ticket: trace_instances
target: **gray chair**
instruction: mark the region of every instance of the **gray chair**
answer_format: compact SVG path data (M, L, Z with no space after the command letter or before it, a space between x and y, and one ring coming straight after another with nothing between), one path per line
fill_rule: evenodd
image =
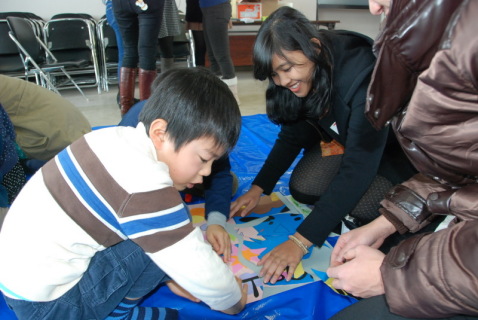
M7 17L7 22L10 29L9 35L17 47L22 60L26 77L35 76L36 83L53 91L60 94L55 84L56 80L52 76L52 72L61 72L68 80L82 95L86 100L87 98L81 89L66 70L67 67L80 69L86 65L88 61L82 60L57 62L55 57L41 40L35 33L34 25L28 19L20 17Z
M81 68L67 68L68 72L73 76L77 83L83 87L97 87L100 94L101 90L101 71L98 56L98 50L96 28L96 21L88 18L81 14L77 14L76 18L74 14L55 16L45 24L43 29L44 41L50 52L54 54L58 62L77 60L85 60L87 64Z
M113 29L108 23L107 18L102 18L97 25L97 31L99 42L100 60L101 74L102 88L105 92L109 90L109 84L116 84L119 82L118 75L118 49L115 31Z

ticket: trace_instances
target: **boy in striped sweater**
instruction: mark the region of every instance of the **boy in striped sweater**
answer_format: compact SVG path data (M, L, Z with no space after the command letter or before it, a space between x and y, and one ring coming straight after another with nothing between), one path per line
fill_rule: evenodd
M200 230L193 227L187 207L182 201L178 191L202 182L203 177L210 174L211 164L234 146L239 136L241 119L237 103L225 84L206 69L173 69L163 75L139 118L140 124L136 127L114 127L97 130L84 136L61 152L32 177L11 207L0 234L0 287L8 304L20 319L176 319L176 310L138 307L140 299L162 283L166 283L174 292L196 301L202 301L214 309L229 314L239 313L245 305L247 290L205 241Z

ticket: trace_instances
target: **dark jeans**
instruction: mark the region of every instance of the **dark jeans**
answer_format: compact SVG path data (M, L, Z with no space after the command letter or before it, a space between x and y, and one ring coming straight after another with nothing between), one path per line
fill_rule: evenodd
M359 319L374 320L420 320L416 318L407 318L399 316L390 312L384 296L382 295L374 297L360 300L360 301L344 309L333 316L330 320L355 320ZM452 316L454 317L438 318L428 318L432 320L476 320L478 317L466 316Z
M106 249L95 254L91 261L87 270L77 284L60 298L47 302L40 302L17 300L4 297L7 303L14 311L19 319L29 319L34 320L55 319L104 319L114 310L125 297L132 298L141 298L153 290L161 283L170 279L144 252L140 247L130 240L126 240L112 247Z
M142 11L139 7L135 5L135 0L113 0L113 5L114 13L122 35L124 48L123 67L134 68L138 67L138 62L140 68L147 70L156 70L157 47L158 45L157 41L161 23L164 5L164 0L145 0L148 6L147 11Z
M113 9L113 5L111 0L106 1L106 16L108 23L113 29L115 33L118 51L118 82L120 78L120 70L122 66L123 56L124 55L123 42L119 28L118 24L114 15Z

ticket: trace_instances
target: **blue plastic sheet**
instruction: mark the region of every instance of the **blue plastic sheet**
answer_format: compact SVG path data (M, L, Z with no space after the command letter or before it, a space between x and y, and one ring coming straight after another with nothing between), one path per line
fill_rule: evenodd
M165 285L152 295L146 298L142 304L144 306L155 306L170 307L179 310L180 319L191 320L244 319L291 320L326 320L342 309L356 302L354 298L337 294L325 284L319 281L297 288L248 304L242 312L233 316L211 310L206 304L192 302L186 299L174 295Z
M241 134L238 143L231 153L230 156L232 170L237 176L239 180L239 187L235 197L236 198L249 190L251 184L257 174L260 170L276 139L281 127L270 122L265 114L256 114L258 115L242 116L242 125ZM288 188L289 179L293 169L302 156L302 152L287 171L283 175L278 182L273 190L289 195Z

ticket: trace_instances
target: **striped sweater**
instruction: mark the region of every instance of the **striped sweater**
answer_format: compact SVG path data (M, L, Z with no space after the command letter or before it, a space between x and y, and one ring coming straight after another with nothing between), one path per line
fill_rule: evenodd
M146 134L144 126L140 123L137 128L125 127L114 127L95 131L86 135L61 152L41 169L26 185L11 208L0 235L0 253L2 260L0 267L0 288L8 297L36 301L50 301L61 296L78 282L95 253L126 239L131 239L144 249L154 262L181 286L214 309L221 310L227 309L239 301L241 293L232 273L205 241L200 230L192 226L188 211L179 194L174 188L165 164L157 160L154 146Z

